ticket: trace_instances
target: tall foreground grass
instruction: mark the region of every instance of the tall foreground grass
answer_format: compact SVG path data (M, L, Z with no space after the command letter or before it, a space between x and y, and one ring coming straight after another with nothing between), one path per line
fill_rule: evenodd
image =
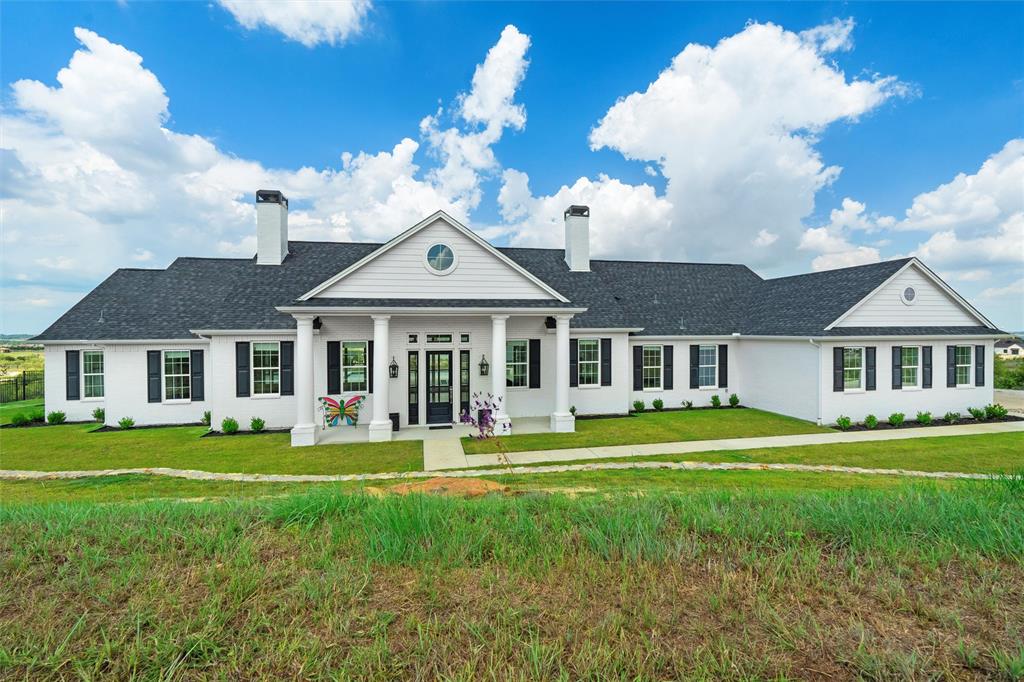
M395 677L640 678L737 678L949 675L1011 678L1024 660L1024 509L1019 478L1001 481L945 485L909 485L892 492L856 491L837 493L721 492L578 498L538 495L467 500L422 496L378 498L329 490L270 501L226 504L48 505L1 508L0 677L80 676L141 677Z

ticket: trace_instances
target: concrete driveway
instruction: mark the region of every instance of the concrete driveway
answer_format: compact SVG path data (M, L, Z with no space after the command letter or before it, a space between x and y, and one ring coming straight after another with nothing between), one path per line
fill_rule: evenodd
M1024 416L1024 390L1017 390L995 389L994 394L995 401L1005 407L1010 411Z

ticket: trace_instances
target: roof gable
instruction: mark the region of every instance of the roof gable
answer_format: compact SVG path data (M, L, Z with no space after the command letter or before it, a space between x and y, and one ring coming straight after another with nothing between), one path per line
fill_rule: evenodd
M439 299L448 298L471 299L550 300L566 302L567 298L448 215L439 211L299 297L303 301L315 298L340 298ZM441 275L426 263L426 251L436 244L448 245L454 253L454 264L450 271Z

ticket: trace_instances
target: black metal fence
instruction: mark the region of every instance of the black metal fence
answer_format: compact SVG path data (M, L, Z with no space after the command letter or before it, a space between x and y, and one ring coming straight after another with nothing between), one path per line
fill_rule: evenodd
M44 371L26 371L19 375L0 379L0 404L17 401L41 398L44 396Z

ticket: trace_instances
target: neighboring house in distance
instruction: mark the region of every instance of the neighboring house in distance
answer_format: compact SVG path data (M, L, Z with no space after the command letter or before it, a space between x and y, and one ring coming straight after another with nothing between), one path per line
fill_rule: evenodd
M1019 338L1012 338L997 341L994 348L996 357L1003 359L1015 358L1020 357L1024 357L1024 345Z
M565 212L565 249L496 248L441 211L383 244L288 241L287 200L279 191L257 191L257 254L253 259L178 258L165 270L119 269L38 337L46 351L46 410L63 410L70 420L87 420L96 406L104 407L108 425L131 415L139 425L195 422L211 410L214 427L231 415L245 428L252 416L264 419L268 428L290 428L294 445L311 445L324 437L315 408L319 397L367 396L358 420L368 440L390 440L393 415L402 429L451 424L469 406L472 393L492 393L500 399L499 424L508 433L520 417L546 417L553 431L574 431L574 414L627 413L634 400L707 405L711 396L737 393L745 404L821 423L925 410L938 414L992 403L992 345L1005 335L916 258L766 280L743 265L595 260L589 256L589 208L571 205Z

